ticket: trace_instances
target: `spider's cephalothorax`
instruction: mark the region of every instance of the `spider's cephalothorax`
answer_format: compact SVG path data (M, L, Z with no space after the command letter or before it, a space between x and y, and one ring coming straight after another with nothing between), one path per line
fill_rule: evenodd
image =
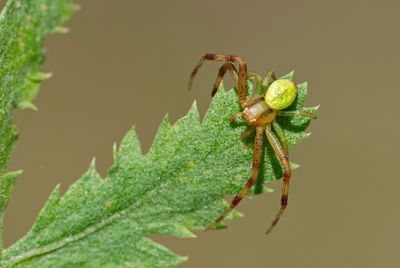
M194 69L189 80L189 89L190 89L195 75L202 65L205 60L222 61L226 62L220 68L212 90L212 96L214 96L226 72L229 71L234 81L236 82L239 99L239 103L243 110L233 115L230 120L234 121L239 115L243 117L249 126L249 130L245 131L241 136L248 137L255 129L256 133L254 142L253 153L252 175L240 192L233 199L230 206L221 216L216 219L216 223L222 221L238 204L257 180L261 163L261 158L263 146L264 132L284 170L283 179L283 184L281 198L281 207L273 222L266 232L269 233L278 222L287 206L289 184L291 173L288 155L288 141L276 120L278 116L290 116L297 115L315 118L313 114L298 110L294 111L285 111L295 100L297 93L297 88L293 81L285 79L277 79L273 71L269 71L264 78L257 74L247 71L247 65L245 61L238 56L206 53L200 60ZM254 78L255 84L259 84L266 89L265 96L247 96L247 82L248 78ZM239 63L239 72L236 68L233 63Z
M277 116L277 112L288 107L292 104L295 99L297 92L297 88L293 81L285 79L280 79L275 81L271 84L267 90L265 97L257 96L252 98L244 104L244 108L242 114L243 117L249 125L265 125L270 124L274 122Z
M246 102L245 107L242 113L242 115L245 120L248 124L252 126L261 125L265 125L271 123L275 120L276 116L276 111L270 108L265 101L264 97L257 97L253 99L251 99L247 104Z

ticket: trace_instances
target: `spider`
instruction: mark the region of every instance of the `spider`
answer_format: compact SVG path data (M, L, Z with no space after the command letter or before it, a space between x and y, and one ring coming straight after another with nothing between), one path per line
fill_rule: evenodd
M280 116L292 116L294 115L303 116L315 119L316 118L313 114L298 110L294 111L285 111L295 100L297 93L297 89L296 85L293 81L285 79L277 79L273 70L269 71L264 78L256 73L248 72L246 62L240 57L233 55L218 54L206 53L197 64L191 74L189 82L189 90L191 89L194 77L205 61L221 61L225 62L220 68L215 82L212 89L212 97L216 93L223 78L228 70L237 86L237 91L240 105L243 110L231 116L229 120L234 121L241 115L249 126L249 130L242 133L243 138L250 136L254 130L256 131L253 148L252 169L252 175L240 192L235 196L230 205L221 216L216 219L215 223L219 223L236 207L258 179L262 156L263 142L264 132L284 170L283 177L283 183L281 197L281 206L273 221L265 233L270 233L279 221L287 206L288 202L288 194L291 171L288 155L288 141L276 119ZM267 89L265 96L247 96L247 82L248 78L252 78L263 87ZM234 63L239 64L239 70L236 69ZM207 229L213 228L211 224Z

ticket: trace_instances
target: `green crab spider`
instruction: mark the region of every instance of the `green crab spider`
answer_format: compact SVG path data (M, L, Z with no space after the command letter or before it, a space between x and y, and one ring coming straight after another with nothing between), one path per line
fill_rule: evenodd
M247 64L242 58L232 55L206 53L197 64L191 74L189 82L189 90L191 89L194 77L200 68L206 60L226 62L220 68L212 90L212 97L216 93L225 74L228 70L237 85L237 90L239 98L239 104L243 110L231 116L230 120L233 121L241 115L250 127L250 128L241 135L247 138L255 129L256 133L253 148L252 175L239 193L235 196L230 205L221 216L216 219L215 223L219 223L236 207L251 188L257 181L262 158L263 140L264 132L282 166L284 171L283 178L283 184L281 196L281 206L275 218L267 230L266 234L270 233L279 221L287 206L288 202L288 194L291 171L288 155L288 141L276 120L280 116L291 116L296 115L303 116L315 119L316 118L313 114L298 110L294 111L284 111L284 109L290 106L295 100L297 93L297 89L296 85L293 81L285 79L277 79L273 70L269 71L264 78L257 74L247 71ZM267 89L265 96L247 96L247 82L248 78L253 78L257 82ZM239 64L239 72L235 67L234 63ZM211 224L207 229L213 228ZM277 135L271 130L274 129Z

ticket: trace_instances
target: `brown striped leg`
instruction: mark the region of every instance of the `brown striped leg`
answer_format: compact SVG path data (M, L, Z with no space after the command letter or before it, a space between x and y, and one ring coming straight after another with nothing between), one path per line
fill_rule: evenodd
M255 129L255 127L254 126L250 126L249 128L241 133L241 137L244 139L245 139L252 135Z
M189 91L192 85L193 81L196 74L202 65L206 60L220 61L224 61L234 63L239 63L238 79L237 84L239 99L239 103L243 109L247 99L247 89L246 85L247 81L247 65L245 61L238 56L230 55L216 54L206 53L199 61L192 72L189 81Z
M254 72L248 72L248 77L251 77L255 79L260 83L262 82L263 78L258 74Z
M211 95L213 96L215 95L224 76L227 70L228 70L231 75L233 80L234 80L235 84L237 84L238 78L238 72L235 67L232 63L226 63L220 67L217 77L213 86L212 93Z
M231 75L231 76L237 86L238 80L238 72L234 65L231 63L225 63L219 70L218 75L215 81L212 92L212 96L214 96L215 95L226 72L228 70ZM257 82L261 83L263 79L260 75L254 72L248 72L248 78L253 78L253 83L255 86ZM253 97L254 95L254 91L252 95Z
M282 145L283 149L284 149L287 156L288 156L289 153L288 148L288 141L286 136L285 136L281 127L277 122L273 122L272 125L272 126L276 133Z
M274 70L270 69L272 70L268 71L262 82L262 84L263 86L268 88L271 83L276 80L277 80L277 78L275 74Z
M202 56L197 64L193 70L190 76L188 86L188 90L191 90L194 78L198 71L201 67L205 61L205 57L203 56Z
M307 112L299 110L294 110L296 111L280 111L278 112L278 116L301 116L308 117L312 119L317 119L316 115L315 115L312 113Z
M277 223L283 214L287 206L288 198L289 183L291 175L290 163L289 162L288 157L280 143L278 139L272 131L270 125L268 125L265 130L268 140L281 163L283 167L284 171L283 180L283 184L281 198L281 207L270 227L267 229L266 234L269 234Z
M240 192L235 196L231 203L229 208L219 217L217 219L214 223L218 223L222 221L240 202L249 190L256 182L258 178L260 165L262 160L261 158L263 146L263 138L264 130L262 126L256 126L256 135L254 143L253 153L252 175Z
M248 78L251 78L252 80L252 90L250 96L250 98L254 98L257 95L261 95L256 93L260 93L255 90L259 84L261 84L263 78L258 74L254 72L248 72Z
M262 96L256 96L252 98L247 101L245 105L247 107L253 106L255 104L261 101L264 101L264 97Z

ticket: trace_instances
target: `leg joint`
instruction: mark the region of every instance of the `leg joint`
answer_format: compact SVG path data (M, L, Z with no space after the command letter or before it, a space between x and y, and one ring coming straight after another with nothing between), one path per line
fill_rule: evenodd
M204 58L208 60L212 60L215 59L216 54L210 53L206 53L204 56Z
M286 208L288 203L288 199L286 195L285 197L282 197L281 202L281 206L284 210Z
M240 202L242 199L242 197L237 195L232 201L231 204L231 208L233 208L237 206Z

